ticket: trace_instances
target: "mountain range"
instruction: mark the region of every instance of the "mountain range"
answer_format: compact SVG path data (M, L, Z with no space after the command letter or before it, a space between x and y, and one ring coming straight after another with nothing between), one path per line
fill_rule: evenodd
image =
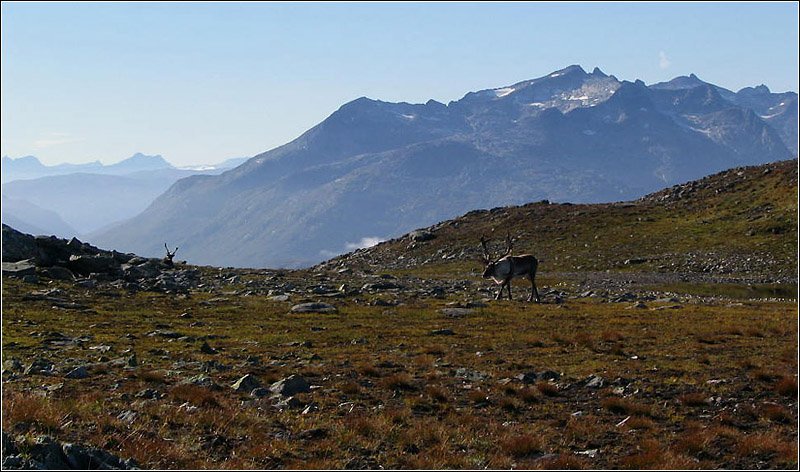
M772 93L763 86L732 92L689 75L647 87L642 81L622 81L595 68L590 74L576 64L542 77L502 87L467 93L462 99L445 104L431 100L424 104L390 103L363 97L348 103L290 143L261 154L220 175L197 175L179 180L138 216L91 237L93 244L150 256L162 255L164 242L181 247L181 256L191 263L243 267L294 267L310 265L337 254L474 210L544 200L587 203L629 200L666 187L736 166L771 162L793 157L797 152L797 93Z
M64 164L53 166L46 166L33 156L14 159L3 157L3 182L2 189L3 201L2 222L30 233L52 235L69 238L100 230L110 225L130 218L141 212L158 196L168 189L175 181L191 175L219 173L246 160L242 158L228 160L221 164L195 169L176 168L159 155L150 156L139 153L110 166L97 162L86 164Z

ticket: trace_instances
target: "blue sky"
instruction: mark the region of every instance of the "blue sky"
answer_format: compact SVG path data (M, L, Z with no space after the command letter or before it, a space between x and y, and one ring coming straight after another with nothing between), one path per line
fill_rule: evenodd
M132 3L2 2L2 156L36 155L45 164L94 161L113 163L138 152L160 154L175 165L208 164L257 154L292 140L349 101L362 96L388 101L424 102L431 98L446 103L471 91L507 85L580 63L588 72L596 66L622 80L642 80L650 84L695 72L703 80L734 90L764 83L774 92L798 91L798 6L797 2L695 3L359 3Z

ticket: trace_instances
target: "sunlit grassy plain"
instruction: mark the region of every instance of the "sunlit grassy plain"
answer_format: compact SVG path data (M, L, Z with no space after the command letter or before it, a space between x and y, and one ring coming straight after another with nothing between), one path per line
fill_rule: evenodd
M536 205L492 221L489 212L469 216L482 224L445 225L434 240L408 249L409 240L389 242L348 261L354 273L320 269L282 272L201 268L206 276L238 274L236 281L218 289L185 295L84 289L60 281L47 284L90 310L54 309L48 301L22 299L36 287L3 277L3 358L29 363L38 356L55 362L59 369L88 364L90 377L77 380L55 376L24 376L3 384L3 430L15 436L51 435L61 441L92 444L148 468L398 468L421 469L476 468L614 468L701 469L798 468L797 388L798 320L795 285L787 284L777 300L770 291L751 293L746 285L680 282L646 287L667 295L639 306L591 297L570 297L557 304L548 296L542 304L523 303L529 284L514 284L515 301L487 301L458 318L441 310L481 299L490 284L480 279L473 251L455 259L443 259L440 249L452 254L475 246L475 236L519 219L521 251L534 228L524 222L523 212L568 212L563 205ZM636 274L666 270L686 252L775 256L774 271L796 269L796 177L788 166L743 189L754 198L735 204L707 196L690 202L691 214L683 205L650 208L573 206L565 217L536 215L536 244L544 261L539 284L542 290L573 287L583 270ZM281 303L252 288L262 282L303 286L310 280L357 286L366 259L375 274L389 273L399 279L465 281L466 290L431 297L400 291L349 294L325 300L339 308L335 314L289 313L293 303L322 299L310 293ZM275 400L233 391L229 386L245 374L253 374L264 386L295 373L316 387L298 396L299 408L274 408ZM742 214L768 202L775 209L769 218L742 222ZM557 372L558 377L525 384L519 374ZM181 383L204 372L219 388ZM714 231L686 231L698 212ZM70 338L91 337L79 343L52 344L53 332ZM429 263L388 266L401 255ZM624 259L649 256L662 258L629 266ZM156 329L174 331L183 337L150 336ZM135 367L114 363L135 354ZM602 376L602 385L587 387L590 376ZM199 349L205 340L218 353L206 354ZM554 231L569 226L571 231L558 241ZM452 329L452 335L432 334L441 329ZM108 345L107 353L90 348Z

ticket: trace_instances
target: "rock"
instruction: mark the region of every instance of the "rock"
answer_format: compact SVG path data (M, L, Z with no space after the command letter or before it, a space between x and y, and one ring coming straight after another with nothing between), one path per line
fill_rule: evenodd
M83 379L89 377L88 371L85 366L80 366L73 369L65 375L65 378L74 379Z
M294 305L291 309L291 313L337 313L338 309L334 306L329 304L316 302L317 303L311 302L313 303L305 303Z
M234 383L231 388L238 392L246 392L250 393L255 389L261 387L260 383L257 378L250 374L246 374Z
M126 470L138 468L137 464L131 459L127 460L123 460L107 452L97 448L67 443L62 445L62 451L71 469L78 469L82 470L97 469L108 470L121 469Z
M119 263L111 255L97 254L95 255L72 255L69 257L68 268L77 273L83 275L88 275L92 273L115 273L120 271L121 267Z
M36 258L38 253L38 249L33 236L19 232L5 224L2 224L2 258L3 264Z
M38 358L33 361L23 372L26 375L49 375L53 373L54 368L54 364L46 359Z
M324 438L328 436L328 431L323 428L314 428L312 429L306 430L299 433L296 436L297 439L306 440L320 439Z
M293 396L289 396L289 397L277 402L274 406L279 409L297 409L302 408L305 406L300 400Z
M290 376L274 383L270 387L270 391L276 394L279 394L285 397L289 397L301 393L308 392L311 390L309 384L304 378L297 375L290 375Z
M35 275L36 271L35 261L31 259L15 262L2 262L2 275L5 276L16 277L20 278L31 275Z
M604 384L604 380L601 376L595 375L591 375L583 382L585 382L584 386L588 388L601 388Z
M474 310L467 308L445 308L438 310L443 314L448 317L456 318L460 318L472 313Z
M436 234L422 230L417 230L410 233L409 234L410 239L415 242L423 242L432 240L436 238Z
M430 335L445 335L450 336L456 334L450 329L437 329L439 330L434 330L430 332Z
M213 389L217 387L216 385L210 377L204 374L198 374L198 375L191 377L180 382L179 384L184 385L193 385Z
M489 375L485 373L465 368L459 368L455 370L455 376L461 378L471 381L483 381L489 378Z
M39 279L37 275L33 274L29 275L25 275L22 277L22 281L26 283L33 284L37 284L39 283Z
M272 301L281 302L286 302L290 299L289 295L285 294L281 294L279 295L275 295L270 297L271 302Z
M13 371L20 372L24 370L24 366L22 364L18 359L13 358L3 362L3 370L9 370Z
M525 373L522 373L515 376L515 378L526 384L531 384L535 383L538 377L538 375L534 372L529 372Z
M58 266L53 266L51 267L47 267L40 270L40 274L45 277L56 280L63 280L70 281L74 280L74 274L68 269L64 267Z
M211 347L208 343L204 341L200 349L201 352L207 354L217 354L217 350Z
M36 439L29 449L29 454L33 460L41 464L38 468L51 470L54 469L68 469L69 465L66 457L62 450L61 446L54 440L47 436L43 436Z
M262 387L258 387L258 388L253 389L250 394L255 397L260 398L269 395L270 391L270 390L267 389Z
M561 375L559 373L549 370L538 374L538 377L544 380L556 380L560 379Z

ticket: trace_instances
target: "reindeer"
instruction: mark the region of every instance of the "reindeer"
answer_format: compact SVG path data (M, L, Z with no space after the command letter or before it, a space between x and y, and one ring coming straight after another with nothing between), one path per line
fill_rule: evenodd
M483 274L483 278L492 278L496 284L501 284L500 289L496 296L497 301L502 298L503 289L507 287L510 301L512 299L511 290L511 280L516 277L528 277L532 285L532 291L527 302L532 302L534 295L538 303L540 299L535 282L535 277L538 266L538 260L532 255L526 254L518 256L511 256L512 244L510 234L507 234L506 241L507 247L506 251L500 258L493 261L489 254L487 247L488 240L482 235L480 242L483 249L483 261L486 266Z
M173 266L173 258L178 249L178 246L174 251L170 252L165 242L166 255L162 261L166 266L171 267Z

